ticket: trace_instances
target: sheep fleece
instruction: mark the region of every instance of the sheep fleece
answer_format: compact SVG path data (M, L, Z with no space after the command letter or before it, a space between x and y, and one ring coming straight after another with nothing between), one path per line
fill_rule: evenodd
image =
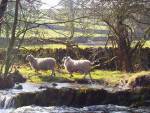
M74 72L78 72L86 74L90 73L91 67L91 62L88 60L75 60L71 59L69 60L64 62L64 65L68 72L73 73Z
M48 69L54 70L56 62L57 61L53 58L35 58L35 59L37 63L37 68L36 66L37 70L50 70ZM31 64L31 66L32 66L32 65Z

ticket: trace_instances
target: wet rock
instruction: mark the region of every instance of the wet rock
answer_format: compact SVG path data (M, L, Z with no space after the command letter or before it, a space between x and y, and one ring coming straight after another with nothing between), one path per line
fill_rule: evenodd
M52 86L55 87L57 86L57 83L52 83Z
M47 88L41 89L39 89L40 85L36 85L24 83L20 85L24 86L23 87L23 90L17 90L17 91L12 89L10 90L2 90L0 93L0 104L3 109L3 106L7 106L11 107L13 105L14 108L18 108L18 107L34 105L41 106L64 106L79 107L95 105L104 105L111 104L123 106L131 106L135 107L142 106L149 106L150 95L150 88L140 88L124 90L111 90L107 88L99 88L92 86L91 88L89 85L85 85L81 84L79 88L78 84L70 84L66 85L58 82L56 87L52 87L52 84L44 84L48 87ZM108 105L105 109L99 109L107 112L107 108L111 109ZM92 107L90 109L91 111L96 108Z
M39 89L45 89L49 87L45 85L41 85L40 87L39 85Z
M20 84L15 84L14 89L23 89L22 85Z
M17 96L15 101L16 107L19 107L29 105L48 106L62 106L62 105L79 107L84 106L96 105L101 104L112 104L130 106L130 105L135 106L140 106L147 105L145 104L147 100L150 100L150 89L148 88L145 89L131 90L113 91L108 91L104 89L85 89L83 88L79 89L73 88L69 88L63 87L58 89L54 87L50 87L52 88L47 88L38 92L34 92L30 93L31 92L26 92L22 93Z
M144 76L140 76L135 78L131 78L131 81L130 79L127 85L132 88L139 87L149 87L150 85L150 75L142 75Z
M76 83L83 84L89 84L89 81L91 80L85 79L78 79L77 78Z

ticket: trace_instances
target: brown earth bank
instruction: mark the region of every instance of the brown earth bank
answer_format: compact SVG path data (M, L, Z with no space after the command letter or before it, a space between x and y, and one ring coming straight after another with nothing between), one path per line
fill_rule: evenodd
M9 77L2 77L1 75L0 80L0 89L8 89L13 87L15 83L14 82L11 77L7 76Z
M3 76L5 75L0 76L0 90L3 89L9 89L14 87L15 83L22 83L26 82L26 78L24 77L23 76L23 75L18 72L20 71L16 71L12 73L10 73L6 76Z
M60 88L50 87L42 91L30 93L26 93L26 92L19 94L14 99L15 103L15 107L27 106L28 105L47 106L60 106L64 105L68 106L79 107L93 105L101 105L110 104L128 106L136 107L141 106L149 106L150 104L150 88L141 88L132 90L132 89L121 90L117 90L111 91L104 89L96 89L90 88L86 89L80 88L81 89L74 88L70 88L64 87Z
M150 87L150 75L141 75L143 76L131 77L130 77L126 85L131 88L140 87Z
M58 64L62 64L62 58L65 56L70 56L75 59L86 59L90 60L93 64L93 65L97 65L96 68L98 69L113 70L117 70L121 67L117 65L118 59L117 61L117 57L115 57L116 51L117 53L117 48L105 48L107 49L101 48L84 48L86 49L79 48L67 49L69 50L63 49L46 49L40 48L38 49L28 49L30 50L25 49L15 50L14 48L14 52L16 55L16 62L20 64L22 64L27 63L25 59L27 54L32 54L37 57L54 57L57 61ZM134 70L136 71L145 70L149 70L150 68L150 48L143 48L140 50L140 54L139 54L137 59L134 59L134 63L133 61L134 66ZM2 50L0 53L0 60L4 60L5 53L6 52ZM136 52L135 54L137 54Z

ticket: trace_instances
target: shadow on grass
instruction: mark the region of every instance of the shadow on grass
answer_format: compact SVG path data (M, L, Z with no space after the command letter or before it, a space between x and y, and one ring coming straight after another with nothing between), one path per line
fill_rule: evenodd
M39 75L41 76L37 76L39 77L41 81L46 82L60 82L61 83L65 82L72 83L76 81L73 80L61 77L55 76L45 76Z
M95 80L97 79L91 79L93 80L86 78L87 79L79 78L74 78L73 76L73 78L58 76L59 75L55 76L50 76L49 74L49 76L44 74L44 75L41 73L35 73L33 76L33 74L29 76L28 75L28 80L32 82L35 82L36 80L36 79L41 82L51 82L66 83L72 83L85 84L89 84L93 83L107 85L108 84L105 80L101 79Z

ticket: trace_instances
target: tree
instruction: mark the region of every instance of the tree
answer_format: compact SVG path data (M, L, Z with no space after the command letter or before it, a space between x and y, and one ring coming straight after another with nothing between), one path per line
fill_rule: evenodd
M5 11L7 6L8 0L1 0L0 9L0 24L1 24L3 20L4 14Z
M12 28L11 37L9 42L9 46L8 46L6 55L5 70L4 75L6 76L8 74L10 66L11 66L11 64L12 60L11 62L12 58L11 60L13 53L13 49L15 44L16 38L16 30L18 22L18 14L19 4L20 0L16 0L15 8L15 12L13 25Z
M1 25L2 25L4 14L5 11L7 6L8 0L2 0L0 5L0 34L1 36L2 28L1 30L2 26Z
M93 0L91 4L91 6L92 12L90 12L92 16L106 23L109 27L111 31L111 35L113 36L113 40L117 46L118 47L116 55L118 59L118 65L120 68L120 70L124 70L128 72L132 72L134 71L133 66L133 62L136 56L136 52L143 46L145 41L141 40L137 41L133 48L133 41L135 41L136 37L136 30L134 29L134 25L136 25L138 18L145 14L149 14L150 13L148 9L149 9L148 6L150 5L146 5L150 2L147 0L143 1L143 0L102 0ZM136 18L136 22L135 20Z
M2 74L4 69L4 74L6 78L8 74L10 70L10 69L13 64L19 49L22 44L25 37L27 31L32 29L33 28L34 28L33 24L30 23L34 22L33 23L39 20L35 19L32 18L36 18L34 16L35 11L37 15L38 12L39 14L38 8L35 2L31 4L32 3L22 1L20 0L15 0L17 1L13 1L10 3L12 7L11 11L10 12L8 7L8 9L6 15L5 13L5 18L9 17L7 16L12 17L10 18L14 20L12 21L10 21L10 19L3 24L3 25L5 24L9 26L13 25L11 29L8 29L5 31L11 34L10 37L9 42L6 54L5 61L1 68L1 72ZM7 36L7 35L5 36L8 38ZM38 2L39 4L39 1ZM14 5L16 6L13 6ZM37 8L34 8L35 7ZM15 10L12 10L13 9ZM29 10L31 11L28 11Z

